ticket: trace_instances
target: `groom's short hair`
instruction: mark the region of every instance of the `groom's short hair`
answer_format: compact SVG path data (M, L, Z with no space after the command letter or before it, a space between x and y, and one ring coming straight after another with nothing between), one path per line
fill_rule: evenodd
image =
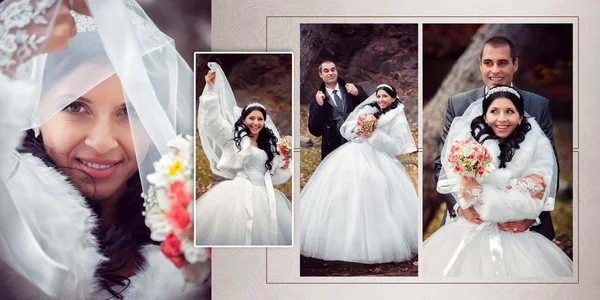
M326 60L322 61L319 65L319 68L318 69L319 73L322 73L322 65L325 63L331 63L335 65L335 62L334 62L330 60Z
M480 60L482 59L483 51L485 45L489 45L494 48L497 48L508 45L510 50L510 55L513 63L516 61L517 57L516 49L514 45L510 40L505 37L501 36L494 36L487 40L484 44L481 50L480 55Z

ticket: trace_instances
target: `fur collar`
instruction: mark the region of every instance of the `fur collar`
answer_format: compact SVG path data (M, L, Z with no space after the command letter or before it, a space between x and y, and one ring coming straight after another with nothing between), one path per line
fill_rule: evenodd
M395 108L390 110L384 114L379 117L378 122L378 126L381 126L388 123L401 113L401 109L405 108L404 107L400 102L399 105ZM364 114L374 114L378 112L380 108L369 105L366 105L360 109L357 116Z
M540 133L541 129L535 120L531 118L528 120L532 127L530 131L525 135L525 139L519 145L519 149L516 150L510 162L506 162L506 168L496 170L506 174L500 175L503 177L514 178L512 177L520 176L525 169L529 165L528 163L533 157L538 139L541 138ZM488 150L491 156L494 167L498 168L500 163L498 157L500 153L499 144L499 140L495 139L494 140L488 139L483 144Z

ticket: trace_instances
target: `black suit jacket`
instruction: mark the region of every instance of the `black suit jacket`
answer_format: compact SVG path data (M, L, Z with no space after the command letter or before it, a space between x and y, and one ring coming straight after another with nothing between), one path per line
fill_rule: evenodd
M322 135L321 152L322 159L323 159L334 150L343 144L342 137L332 116L332 109L334 109L325 98L323 106L319 105L313 95L309 108L309 116L308 129L311 134L318 137ZM339 97L346 100L346 112L344 119L363 101L368 97L363 88L355 84L359 94L356 96L346 93L346 89L344 87L346 83L341 77L338 77L338 82L340 89L340 93L345 93ZM328 95L324 83L322 83L320 89L326 96Z
M455 95L448 100L448 104L446 112L446 118L443 130L441 134L441 139L437 154L434 163L435 177L436 183L439 178L440 171L442 166L441 161L441 154L446 138L448 132L455 117L462 116L471 103L479 99L484 97L485 89L485 85L483 87ZM553 135L552 122L549 107L549 99L533 93L521 90L515 87L523 97L524 101L524 110L529 116L534 117L547 137L549 138L555 152ZM530 229L538 232L552 241L555 235L550 214L546 210L540 214L540 226L534 226ZM450 194L444 194L445 199L448 212L453 217L457 215L453 208L456 203L456 199ZM446 217L446 213L442 222L444 223Z

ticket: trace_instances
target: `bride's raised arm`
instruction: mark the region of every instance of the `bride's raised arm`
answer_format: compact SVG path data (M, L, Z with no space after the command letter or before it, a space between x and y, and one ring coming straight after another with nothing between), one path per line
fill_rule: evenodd
M221 113L221 105L222 99L219 97L225 97L211 91L205 91L200 97L198 111L198 125L201 132L206 134L218 144L222 147L227 143L233 139L233 125L224 118Z

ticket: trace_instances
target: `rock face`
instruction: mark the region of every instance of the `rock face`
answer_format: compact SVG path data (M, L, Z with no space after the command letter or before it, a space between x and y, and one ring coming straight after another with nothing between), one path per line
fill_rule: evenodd
M301 96L300 103L308 105L322 82L318 75L318 67L323 60L331 60L335 62L340 76L348 82L361 85L369 95L374 93L376 86L381 83L388 83L394 85L398 91L398 95L405 105L409 122L417 124L418 110L418 29L416 24L301 24L301 31Z
M292 113L291 109L292 89L292 67L291 54L211 54L209 55L198 55L196 59L196 99L201 93L205 84L204 77L208 71L207 63L211 61L219 63L225 73L235 95L239 107L243 106L251 102L259 102L267 108L268 113L274 121L281 135L292 135Z

